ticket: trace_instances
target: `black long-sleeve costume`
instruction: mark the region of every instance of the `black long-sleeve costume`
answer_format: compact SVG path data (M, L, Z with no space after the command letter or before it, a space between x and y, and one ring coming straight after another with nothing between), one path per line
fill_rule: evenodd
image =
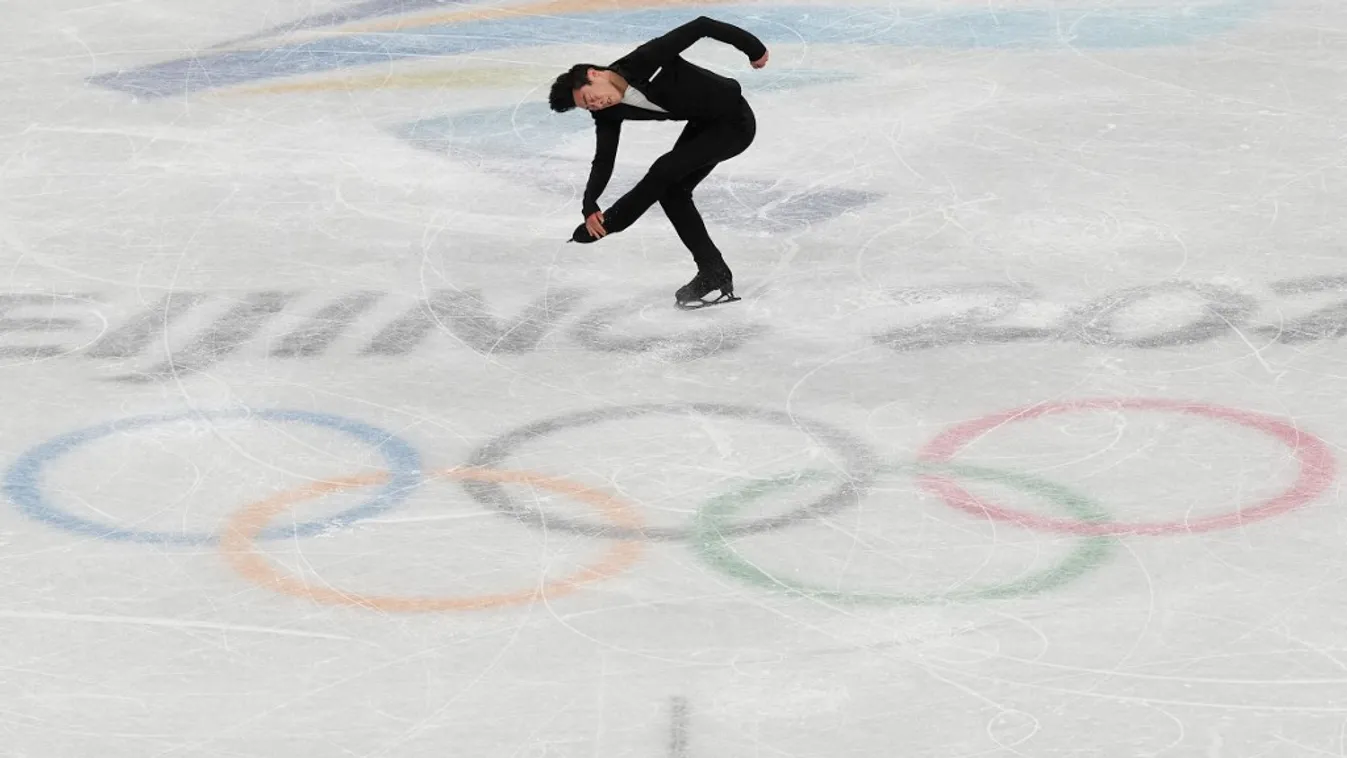
M694 188L720 162L740 153L752 143L756 130L754 116L737 82L685 61L679 54L701 39L709 37L736 47L752 61L762 58L768 50L758 38L743 29L702 16L642 45L609 66L666 113L620 104L592 112L596 134L596 148L584 194L582 212L586 217L600 209L597 201L611 178L623 120L683 120L688 122L672 149L655 161L644 178L605 211L605 231L616 232L628 227L658 201L701 270L724 265L722 256L711 241L691 196Z

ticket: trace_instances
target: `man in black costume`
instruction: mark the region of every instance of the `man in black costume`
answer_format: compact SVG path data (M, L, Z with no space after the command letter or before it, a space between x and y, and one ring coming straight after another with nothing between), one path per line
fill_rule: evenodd
M679 55L698 40L708 37L737 47L757 69L767 64L769 51L759 39L743 29L702 16L644 44L608 66L577 64L554 80L549 99L552 110L562 113L578 106L591 112L596 129L596 150L583 198L582 213L586 220L572 233L573 242L588 243L627 228L658 201L697 264L697 275L676 293L676 303L685 308L734 300L732 272L710 237L691 196L696 186L719 163L743 152L754 140L757 121L737 82L690 63ZM671 150L655 161L642 179L604 212L596 203L612 175L623 120L680 120L688 122ZM722 293L715 302L702 300L714 289Z

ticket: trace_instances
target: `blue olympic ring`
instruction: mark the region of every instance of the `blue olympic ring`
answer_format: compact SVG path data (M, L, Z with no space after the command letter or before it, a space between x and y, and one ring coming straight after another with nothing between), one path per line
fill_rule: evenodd
M190 419L259 419L281 422L298 422L339 431L369 444L380 451L389 465L390 480L371 499L325 519L264 531L259 537L270 539L312 535L387 511L404 500L421 481L421 455L411 444L391 433L361 422L334 415L290 410L198 411L176 414L137 416L85 428L59 436L28 450L5 473L3 487L4 494L30 517L73 532L114 541L171 544L216 544L219 535L208 533L140 531L119 528L80 518L60 509L44 496L41 481L44 467L80 446L119 432Z

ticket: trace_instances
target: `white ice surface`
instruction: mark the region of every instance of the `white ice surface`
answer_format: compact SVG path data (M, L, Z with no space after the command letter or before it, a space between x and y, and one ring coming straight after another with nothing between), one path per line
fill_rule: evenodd
M1067 24L1050 44L984 46L817 43L773 25L772 64L760 73L709 41L688 55L742 79L759 118L756 145L714 173L698 196L745 300L697 314L672 309L672 290L692 276L691 261L657 208L632 229L591 246L570 245L591 144L583 124L530 154L548 80L574 60L610 60L630 46L603 38L402 60L268 81L286 91L223 87L151 99L89 81L101 74L218 53L210 46L340 7L329 3L9 0L0 27L0 450L0 756L19 758L695 758L1046 757L1303 758L1347 755L1347 520L1335 462L1347 440L1347 220L1347 9L1327 0L1253 2L1231 26L1168 45L1077 45ZM565 428L525 440L497 466L536 483L505 488L520 506L587 524L622 518L693 538L627 542L516 520L486 508L453 478L428 478L391 510L320 535L261 541L250 571L228 545L121 541L37 517L21 503L35 493L73 519L139 533L217 533L272 502L272 527L334 515L375 495L386 453L340 431L266 417L267 410L332 415L395 433L429 473L464 465L489 440L550 417L650 403L731 405L765 413L653 413ZM955 511L903 468L948 427L1012 409L1088 399L1185 402L1231 410L1223 417L1115 406L1006 421L955 458L1069 489L1115 522L1194 522L1294 492L1285 513L1205 531L1082 538ZM890 467L845 508L773 531L728 538L741 562L781 580L774 589L717 568L698 547L709 508L739 505L738 520L784 515L835 488L848 463L810 424L828 424ZM1168 24L1201 18L1219 2L994 2L868 3L874 30L962 12L981 30L1037 9L1085 27L1112 13ZM606 205L673 140L678 126L630 123ZM399 130L472 111L519 114L464 143L416 143ZM224 415L127 429L58 450L37 447L74 431L140 415L220 411ZM984 498L1046 518L1069 518L1057 504L1005 482L960 480ZM264 562L316 596L283 595L258 577ZM817 475L735 502L743 487L808 470ZM1290 448L1247 419L1269 418L1305 435ZM1037 592L982 597L968 589L1016 582Z

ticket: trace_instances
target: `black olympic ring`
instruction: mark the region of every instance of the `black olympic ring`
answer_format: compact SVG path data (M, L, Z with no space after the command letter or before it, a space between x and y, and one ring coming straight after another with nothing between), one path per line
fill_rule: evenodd
M700 403L668 403L608 407L559 416L531 423L490 440L471 456L468 466L498 469L520 445L549 433L564 429L658 413L719 415L742 420L755 420L796 428L822 442L842 456L842 477L837 486L813 502L782 514L736 524L723 530L726 535L749 535L774 530L811 518L836 512L857 503L876 478L879 465L878 459L868 446L848 433L825 424L783 412L736 405ZM485 481L463 481L459 484L479 503L523 521L542 527L613 539L685 540L697 537L696 527L625 527L608 524L592 524L543 513L515 502L499 484Z

